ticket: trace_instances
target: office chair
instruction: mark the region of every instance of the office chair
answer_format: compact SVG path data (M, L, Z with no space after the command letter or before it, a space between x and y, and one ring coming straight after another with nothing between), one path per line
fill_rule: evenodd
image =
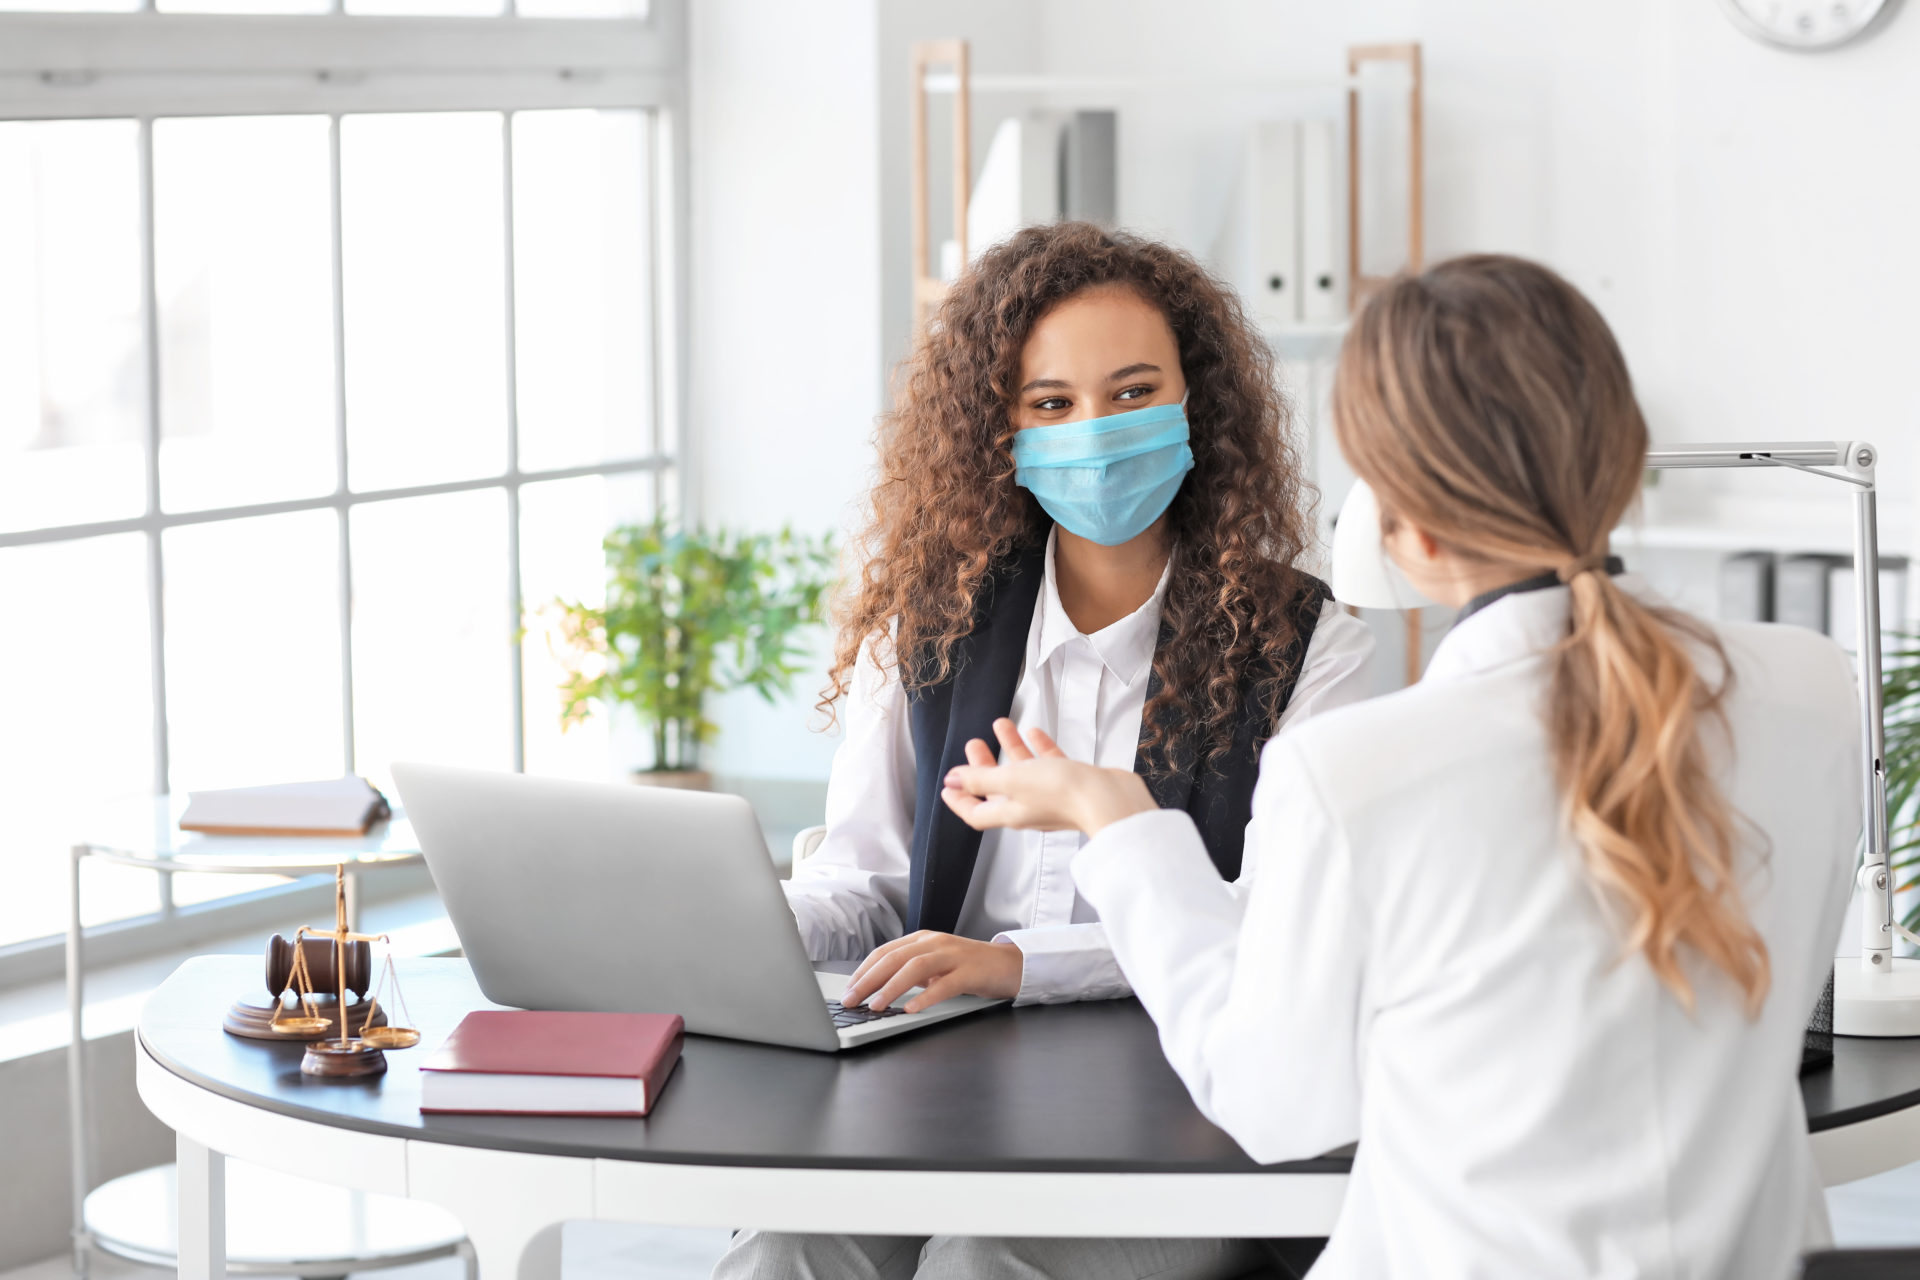
M797 833L792 843L790 873L797 870L803 862L815 852L824 839L827 829L823 824L804 829Z
M1858 1249L1822 1251L1807 1255L1803 1260L1799 1275L1802 1280L1913 1280L1920 1275L1920 1249L1910 1248L1891 1249Z

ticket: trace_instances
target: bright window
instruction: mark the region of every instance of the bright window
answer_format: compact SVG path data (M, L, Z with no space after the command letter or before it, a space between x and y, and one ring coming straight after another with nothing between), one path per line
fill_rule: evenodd
M195 0L112 17L116 4L35 3L32 8L92 11L104 51L134 49L134 64L73 72L73 22L0 13L0 72L30 70L36 40L74 77L36 93L1 89L0 170L0 675L0 764L11 815L0 831L0 950L58 932L66 918L66 853L103 805L173 791L358 772L389 788L392 760L415 758L600 777L614 770L606 734L558 734L558 671L535 611L555 595L598 591L604 531L674 503L671 308L680 266L672 166L683 14L622 0L346 0L345 14L415 15L359 22L303 0ZM112 870L88 884L90 922L169 913L175 904L145 873ZM288 16L193 20L195 40L126 40L128 31L163 34L184 12ZM181 903L248 888L212 878L180 889ZM579 19L518 35L520 14ZM316 41L313 71L293 51Z

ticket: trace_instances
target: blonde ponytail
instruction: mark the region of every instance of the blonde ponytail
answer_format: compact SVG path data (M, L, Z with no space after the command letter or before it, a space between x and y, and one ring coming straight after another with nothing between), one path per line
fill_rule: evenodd
M1628 909L1625 946L1642 954L1658 978L1690 1009L1695 995L1679 958L1683 946L1693 950L1736 982L1750 1014L1759 1012L1770 984L1769 955L1741 902L1734 863L1733 817L1713 782L1701 725L1716 710L1726 685L1707 687L1680 635L1715 648L1712 638L1683 617L1644 605L1599 571L1572 576L1572 630L1555 655L1548 706L1548 726L1567 823L1583 852L1587 872Z
M1641 954L1661 982L1689 1009L1696 1001L1682 953L1694 952L1734 982L1750 1015L1760 1010L1771 982L1767 951L1743 904L1736 865L1735 814L1713 779L1705 730L1718 721L1730 669L1713 633L1687 616L1639 602L1601 570L1608 536L1638 494L1648 436L1622 356L1599 312L1571 285L1544 267L1514 258L1485 255L1454 260L1387 285L1364 307L1344 345L1334 387L1334 419L1342 451L1395 518L1407 518L1454 553L1526 577L1551 568L1571 590L1570 629L1555 651L1545 718L1566 822L1593 883L1624 911L1624 948ZM1699 670L1696 649L1720 669L1712 683Z

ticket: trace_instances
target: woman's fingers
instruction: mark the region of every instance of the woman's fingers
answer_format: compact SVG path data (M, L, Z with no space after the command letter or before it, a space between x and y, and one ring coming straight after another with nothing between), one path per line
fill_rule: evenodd
M851 975L842 997L843 1005L851 1006L860 1003L889 976L906 957L902 952L923 947L933 935L927 931L919 931L890 941L872 950Z
M948 967L935 952L922 952L903 961L867 1003L874 1010L883 1010L907 991L916 986L922 986Z
M949 771L944 780L944 785L980 797L1006 793L1010 780L1008 776L1013 770L1002 766L981 767L977 766L957 766Z
M1011 763L1029 760L1034 757L1022 737L1018 728L1010 718L1002 717L995 720L993 726L995 734L1002 746L1002 763Z
M1065 753L1051 737L1044 730L1034 728L1027 731L1026 740L1034 755L1039 758L1056 757L1065 757Z
M985 802L980 798L951 786L943 787L941 798L954 813L970 825L974 825L973 815Z
M1022 820L1022 810L1012 802L1004 799L983 799L948 786L942 793L942 798L955 813L972 828L983 831L1003 827L1020 827L1026 825Z
M966 985L954 970L924 985L924 989L905 1004L904 1008L907 1013L916 1013L954 996L967 994Z
M979 738L969 739L964 750L968 764L977 767L991 767L997 763L991 749L985 741Z

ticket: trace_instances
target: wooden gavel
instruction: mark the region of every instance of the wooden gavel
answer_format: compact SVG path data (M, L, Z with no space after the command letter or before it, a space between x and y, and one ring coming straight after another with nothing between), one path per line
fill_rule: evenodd
M340 986L334 963L335 942L325 935L301 940L311 993L316 998L331 998ZM294 942L276 933L267 942L265 954L265 978L269 995L277 998L288 989L293 977ZM354 941L344 945L345 988L357 997L364 998L372 982L372 956L370 942Z

